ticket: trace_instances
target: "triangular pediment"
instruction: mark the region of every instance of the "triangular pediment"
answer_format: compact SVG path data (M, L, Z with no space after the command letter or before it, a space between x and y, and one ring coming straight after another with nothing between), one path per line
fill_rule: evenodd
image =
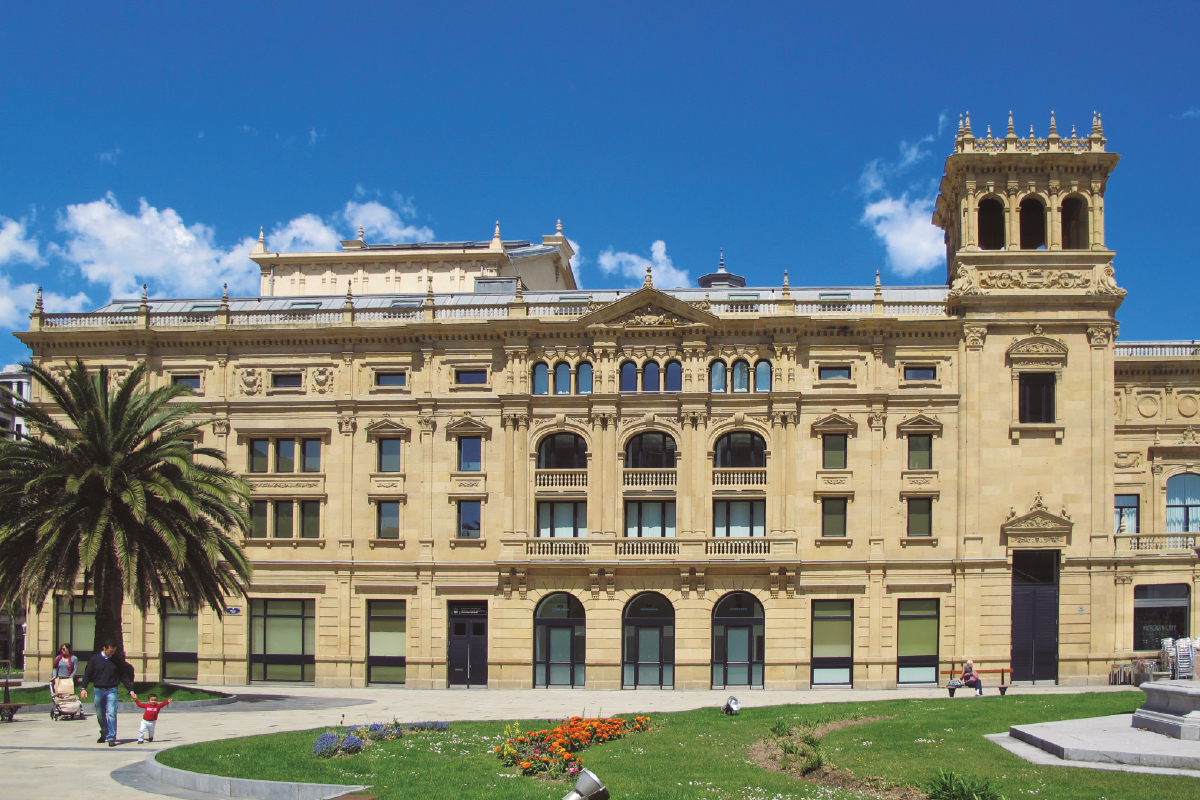
M398 437L405 439L409 439L411 431L402 421L385 418L379 420L375 420L368 424L365 429L369 441L378 438Z
M457 418L445 426L446 437L473 436L481 436L485 438L490 438L492 430L487 424L472 416L468 415Z
M906 436L910 434L931 434L942 435L943 426L940 421L923 413L919 413L897 424L897 435Z
M823 417L812 423L812 431L813 435L832 433L845 433L849 435L856 435L857 424L854 420L835 412Z
M710 312L655 289L646 287L581 317L580 322L588 327L653 328L689 328L713 326L719 319Z

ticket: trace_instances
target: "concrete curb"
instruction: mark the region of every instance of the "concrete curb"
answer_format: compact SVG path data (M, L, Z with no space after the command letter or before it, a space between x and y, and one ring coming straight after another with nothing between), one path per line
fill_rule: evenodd
M183 701L172 701L165 711L185 710L204 707L230 704L238 701L238 695L230 695L225 697L201 700ZM18 713L50 713L53 704L41 704L32 706L23 706ZM141 714L142 710L134 703L125 702L117 704L117 714L126 713L130 714L135 713ZM94 716L94 705L90 698L85 701L81 701L85 715Z
M157 753L149 753L144 761L147 774L155 780L180 788L234 798L243 797L252 797L264 800L330 800L352 792L364 790L367 786L300 783L232 778L199 773L168 767L159 763L156 758Z

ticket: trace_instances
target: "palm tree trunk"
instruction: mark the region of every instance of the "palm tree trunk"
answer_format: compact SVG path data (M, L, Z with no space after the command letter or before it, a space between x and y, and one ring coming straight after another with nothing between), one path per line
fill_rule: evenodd
M102 575L97 577L95 597L96 597L95 634L94 651L99 653L105 641L110 640L116 644L118 654L124 659L122 612L123 594L119 581L106 580Z

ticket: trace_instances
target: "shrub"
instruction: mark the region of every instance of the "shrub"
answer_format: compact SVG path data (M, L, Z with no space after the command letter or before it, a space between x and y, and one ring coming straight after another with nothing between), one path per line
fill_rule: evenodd
M354 754L362 751L366 743L358 735L350 734L343 738L339 745L340 750L344 753L350 754Z
M324 733L317 737L312 750L313 754L319 757L332 757L338 753L340 738L338 735L331 733Z
M947 770L939 770L931 780L923 787L931 800L1004 800L988 780L978 777L963 775Z

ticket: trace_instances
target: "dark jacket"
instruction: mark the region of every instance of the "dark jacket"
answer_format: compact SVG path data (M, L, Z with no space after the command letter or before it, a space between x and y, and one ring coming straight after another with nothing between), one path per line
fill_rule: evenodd
M112 658L107 658L101 653L95 653L88 662L82 684L84 688L92 684L98 689L112 689L117 687L118 683L122 683L129 692L134 690L124 663L116 653Z

